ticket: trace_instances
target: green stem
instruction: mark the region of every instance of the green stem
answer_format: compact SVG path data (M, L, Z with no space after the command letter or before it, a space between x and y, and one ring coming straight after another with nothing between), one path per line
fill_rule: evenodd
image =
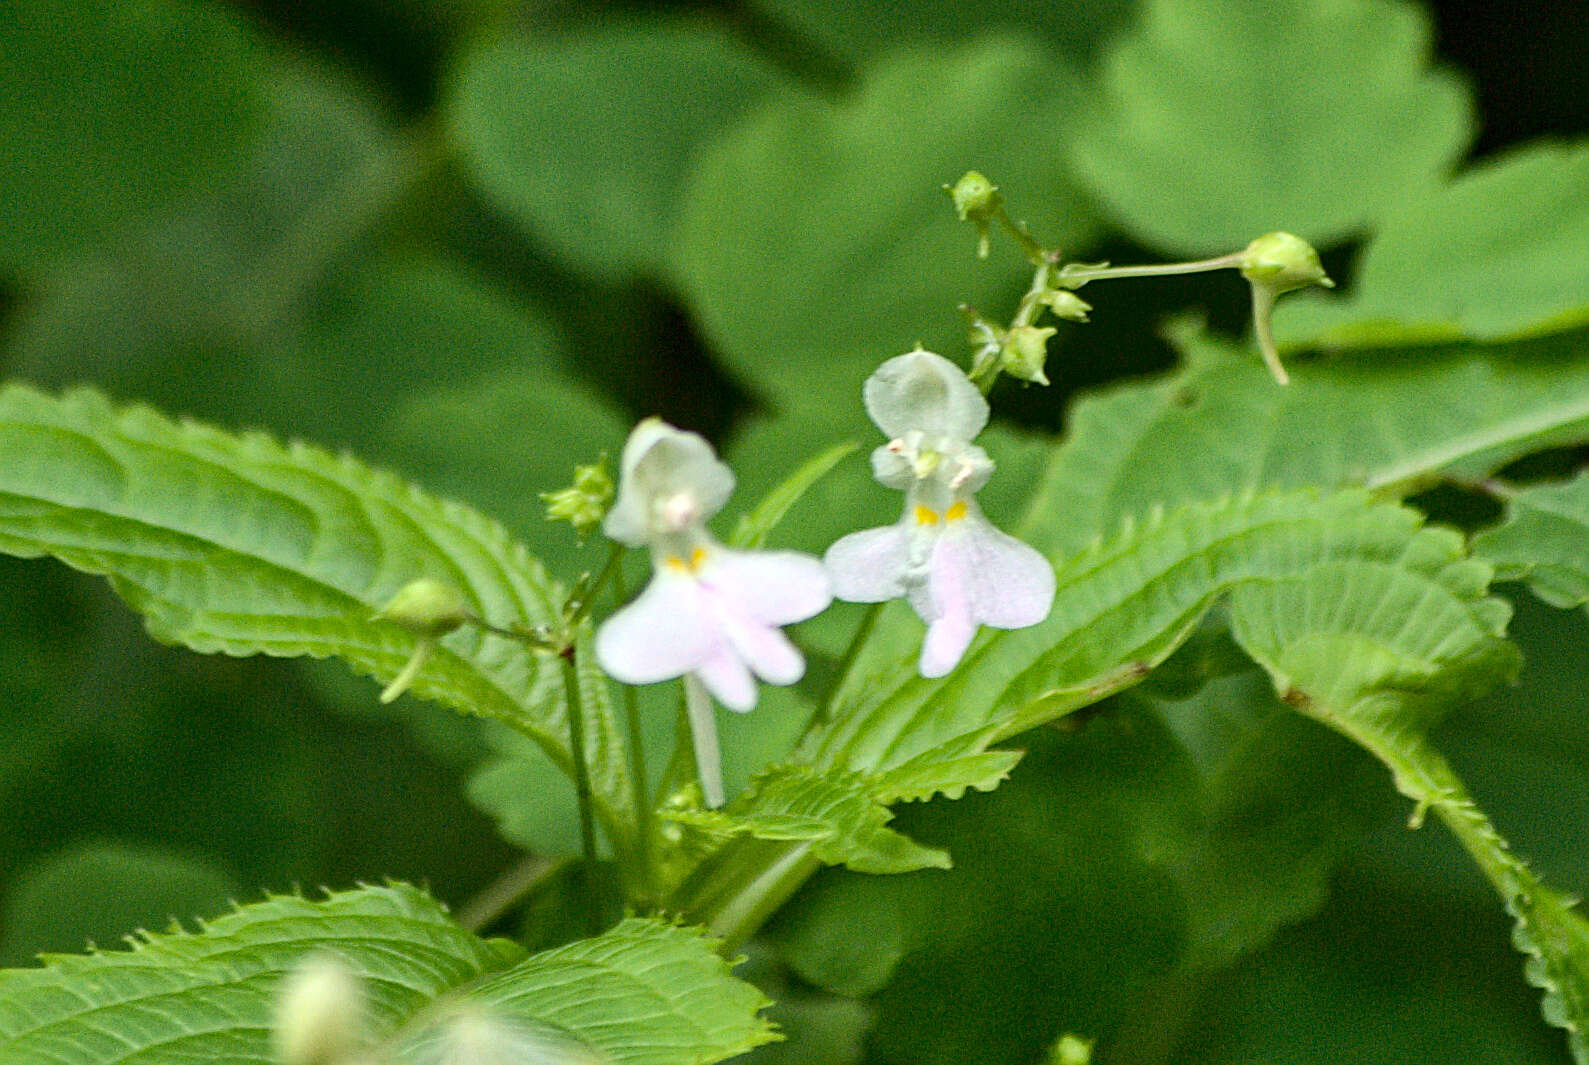
M789 842L740 837L694 870L669 900L669 910L680 914L686 921L706 926L714 936L721 937L720 952L731 957L785 901L821 867L821 862L813 855L811 842Z
M586 747L582 703L575 644L571 641L559 656L563 670L576 798L579 813L583 862L582 873L587 900L587 916L591 935L600 930L600 905L596 894L594 873L597 856L592 792Z
M996 208L996 218L1004 230L1014 239L1028 259L1035 265L1041 265L1057 253L1053 253L1046 249L1021 226L1010 217L1002 203Z
M638 909L648 910L654 907L658 898L654 853L655 829L655 810L650 794L644 749L642 724L639 712L636 688L632 685L622 685L627 737L626 751L631 785L635 797L637 869L634 877L637 887L630 900ZM615 597L622 603L627 597L620 569L613 576Z
M722 779L720 750L717 737L715 716L710 697L698 677L692 673L683 678L686 711L691 735L697 774L707 808L715 809L724 805L726 798Z
M615 541L611 545L607 560L596 578L583 586L577 586L574 593L565 605L565 629L572 634L589 614L599 590L617 573L626 549L624 545Z
M1058 272L1058 283L1064 287L1074 289L1092 281L1126 278L1179 275L1240 267L1242 260L1241 252L1213 258L1179 263L1126 266L1121 267L1101 266L1093 267L1080 264L1068 264Z
M1289 384L1289 376L1281 363L1272 330L1272 313L1277 295L1270 286L1254 284L1252 290L1254 329L1263 359L1277 383L1283 386Z

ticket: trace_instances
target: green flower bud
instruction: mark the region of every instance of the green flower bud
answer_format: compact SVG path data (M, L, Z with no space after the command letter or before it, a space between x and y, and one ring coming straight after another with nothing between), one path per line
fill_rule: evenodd
M1073 1033L1065 1033L1050 1047L1049 1062L1053 1065L1090 1065L1095 1041L1084 1038Z
M1255 285L1263 285L1277 295L1314 284L1334 288L1334 282L1325 274L1315 249L1300 238L1286 232L1273 232L1253 240L1241 254L1240 265L1242 275Z
M278 1058L286 1065L344 1065L351 1062L365 1039L365 1022L362 990L357 979L342 962L330 956L318 955L306 959L284 978L278 997L273 1035Z
M614 484L603 457L594 464L575 466L572 486L541 494L540 498L546 503L546 520L570 522L581 542L601 523L614 497Z
M450 633L472 619L472 615L461 592L450 584L430 578L420 578L406 584L371 619L391 622L420 636L434 638Z
M960 220L985 223L991 219L1002 201L997 187L981 173L973 170L967 172L951 186L946 186Z
M945 186L952 200L959 219L973 223L978 231L978 258L986 258L990 248L989 226L1001 210L1002 200L997 187L979 171L968 171L952 185Z
M1005 373L1020 379L1044 385L1050 384L1044 372L1047 355L1046 345L1049 338L1057 332L1056 328L1019 325L1011 328L1007 333L1000 354L1000 366Z
M1073 292L1067 289L1050 289L1041 295L1041 302L1047 306L1055 316L1063 320L1082 322L1088 321L1088 314L1092 307Z

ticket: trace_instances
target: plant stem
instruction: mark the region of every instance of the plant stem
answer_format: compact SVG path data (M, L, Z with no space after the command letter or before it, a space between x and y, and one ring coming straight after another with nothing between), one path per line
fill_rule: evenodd
M626 724L626 750L631 786L634 793L636 816L637 889L632 893L631 902L644 911L654 908L658 895L653 854L655 821L655 810L650 795L643 740L643 730L639 712L636 689L633 685L622 685ZM613 576L615 598L621 603L627 599L621 568Z
M568 858L552 858L532 853L500 875L460 908L457 919L459 924L467 930L477 932L488 926L567 865Z
M583 862L581 871L587 904L586 910L590 933L595 934L600 929L600 907L595 888L594 870L597 854L592 794L584 731L583 709L576 657L576 644L571 640L559 655L563 670L574 780L580 823Z
M683 678L686 710L691 734L697 773L704 800L710 809L720 808L726 800L721 774L721 757L716 728L716 723L711 700L700 680L692 673Z
M1289 376L1281 363L1272 330L1271 320L1276 294L1270 286L1254 284L1252 290L1254 329L1263 359L1277 383L1283 386L1289 384Z
M1231 268L1238 268L1241 264L1241 253L1227 255L1203 260L1166 264L1150 264L1118 267L1104 266L1093 267L1080 264L1068 264L1058 272L1058 281L1063 287L1074 289L1092 281L1123 278L1180 275Z

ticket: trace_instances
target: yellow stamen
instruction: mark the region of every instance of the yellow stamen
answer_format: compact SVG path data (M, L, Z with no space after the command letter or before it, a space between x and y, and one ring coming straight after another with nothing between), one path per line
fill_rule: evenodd
M946 520L952 522L960 520L966 516L967 510L967 504L963 501L956 501L950 505L945 514Z
M928 507L917 505L914 511L914 516L917 523L921 525L932 525L938 522L938 514Z
M668 556L664 563L668 568L676 572L695 574L706 560L707 552L704 547L694 547L688 559L675 555Z

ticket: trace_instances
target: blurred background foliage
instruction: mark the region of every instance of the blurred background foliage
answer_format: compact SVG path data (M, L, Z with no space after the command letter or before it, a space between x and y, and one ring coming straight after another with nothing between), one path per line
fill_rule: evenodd
M856 395L871 366L917 342L960 356L959 300L1002 314L1025 283L1016 256L977 262L939 187L971 166L989 171L1036 233L1073 257L1127 262L1222 251L1276 225L1313 237L1339 276L1392 198L1527 140L1589 130L1589 30L1573 2L1362 4L1104 0L871 3L783 0L644 5L487 0L0 0L0 361L6 375L58 389L85 382L171 412L349 449L497 516L566 578L590 563L563 527L544 523L536 493L564 484L573 465L616 450L632 418L657 412L725 446L749 503L824 442L871 438ZM758 1055L785 1062L1030 1062L1063 1030L1103 1036L1108 1062L1561 1062L1565 1055L1520 979L1494 899L1446 835L1409 831L1382 775L1346 744L1285 713L1214 627L1172 662L1167 680L1107 704L1083 726L1041 734L1011 783L992 794L901 810L902 828L955 854L956 870L877 879L829 870L780 915L749 963L794 1038ZM0 960L11 965L286 889L401 876L463 906L531 851L557 856L572 844L567 785L522 741L421 706L377 710L373 686L327 664L202 658L154 645L104 586L50 564L0 563ZM1522 852L1564 888L1589 886L1588 622L1544 609L1520 593L1515 633L1530 662L1521 685L1455 714L1436 737ZM1190 308L1228 335L1244 328L1244 288L1217 276L1099 292L1094 324L1060 334L1045 390L1000 387L990 448L1008 471L983 502L1008 517L1072 393L1171 365L1156 325ZM854 461L802 503L777 539L817 550L843 531L891 519ZM786 751L809 708L794 691L727 725L732 780ZM819 680L856 616L841 609L806 629ZM1153 139L1177 108L1220 117L1207 145ZM1276 177L1273 143L1305 139L1306 171ZM555 893L503 929L547 937ZM665 761L667 698L656 699L653 762ZM1303 48L1342 17L1359 36ZM1331 85L1377 85L1344 110Z

